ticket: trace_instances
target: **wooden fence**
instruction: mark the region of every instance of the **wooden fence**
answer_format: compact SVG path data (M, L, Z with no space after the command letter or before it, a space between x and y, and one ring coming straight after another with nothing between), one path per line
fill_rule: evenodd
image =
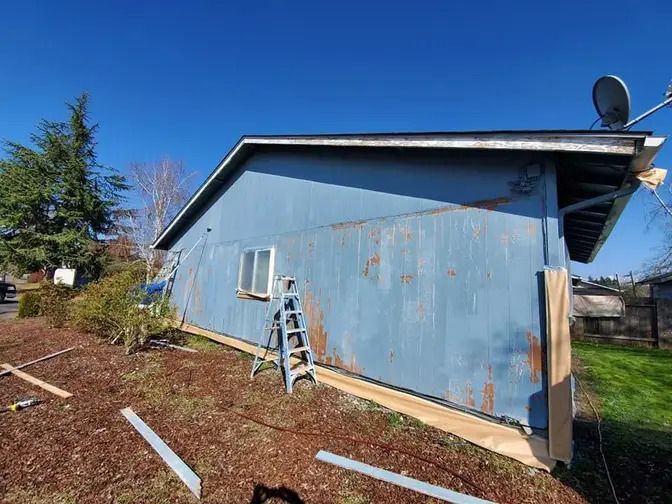
M621 317L577 317L571 329L572 337L578 339L606 342L620 344L641 345L665 348L672 348L672 300L639 297L626 299L625 316Z

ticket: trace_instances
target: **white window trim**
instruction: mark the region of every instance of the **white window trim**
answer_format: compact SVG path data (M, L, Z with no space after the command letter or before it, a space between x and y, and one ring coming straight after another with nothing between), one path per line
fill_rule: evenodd
M243 299L259 299L266 300L270 298L272 293L271 293L274 274L275 260L275 246L266 246L264 247L250 247L243 249L240 255L239 272L236 292L237 296ZM254 251L255 253L255 258L253 262L252 281L253 286L256 273L257 262L256 257L258 252L270 250L269 264L268 285L267 283L266 293L252 292L241 289L241 283L242 279L244 258L245 254Z

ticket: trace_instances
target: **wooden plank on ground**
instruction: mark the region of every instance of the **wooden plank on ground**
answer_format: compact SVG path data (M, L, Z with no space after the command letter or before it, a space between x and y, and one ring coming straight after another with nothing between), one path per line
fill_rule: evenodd
M76 347L72 347L65 349L48 355L34 360L29 362L24 363L14 367L14 369L21 369L26 367L52 358L65 353L72 351ZM3 376L12 372L8 370L0 372L0 376Z
M59 388L52 385L43 381L15 368L9 364L5 363L0 366L14 375L42 388L62 398L68 398L72 396L72 394Z

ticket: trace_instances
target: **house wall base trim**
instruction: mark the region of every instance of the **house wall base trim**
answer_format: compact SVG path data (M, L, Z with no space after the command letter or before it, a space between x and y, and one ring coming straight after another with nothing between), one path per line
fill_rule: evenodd
M519 429L498 424L434 403L416 396L333 371L317 364L317 377L319 381L361 398L373 401L392 410L415 418L427 424L464 439L481 447L517 460L529 466L551 472L556 462L549 457L548 442L545 438L535 435L527 435ZM254 355L256 349L255 345L209 330L183 322L175 321L174 325L181 330L194 334L200 335Z

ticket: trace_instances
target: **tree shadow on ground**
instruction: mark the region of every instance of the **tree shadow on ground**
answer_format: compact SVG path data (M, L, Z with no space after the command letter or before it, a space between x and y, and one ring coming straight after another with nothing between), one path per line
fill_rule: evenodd
M305 504L303 499L301 499L298 493L293 490L283 486L270 488L262 484L256 484L249 504L262 504L272 500L275 502L285 502L289 504Z

